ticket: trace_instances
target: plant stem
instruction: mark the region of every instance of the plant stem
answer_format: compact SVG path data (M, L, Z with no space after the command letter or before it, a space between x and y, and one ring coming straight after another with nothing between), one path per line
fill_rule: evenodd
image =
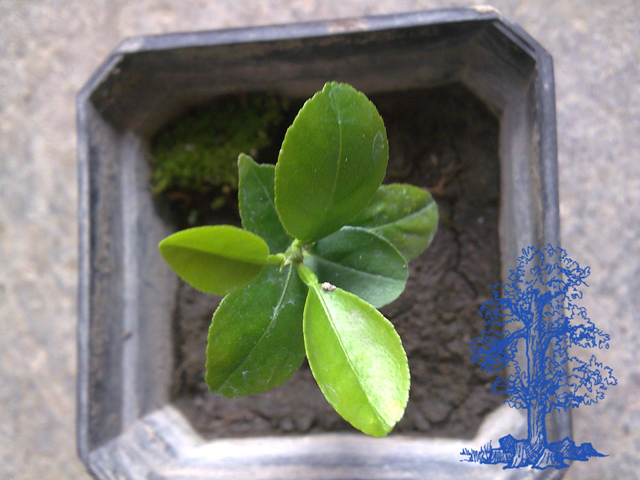
M301 264L303 260L303 244L299 240L295 239L284 254L284 265L292 264Z
M282 252L277 254L272 254L267 257L265 264L265 266L276 266L280 265L284 262L285 258L285 256Z
M295 265L298 273L301 279L308 287L312 288L318 286L318 281L317 277L310 268L302 263L296 263Z

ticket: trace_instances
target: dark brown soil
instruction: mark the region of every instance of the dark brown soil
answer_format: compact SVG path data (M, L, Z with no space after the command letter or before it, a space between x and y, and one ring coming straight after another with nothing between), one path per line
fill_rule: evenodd
M412 378L410 399L405 416L394 429L396 433L465 438L472 438L484 416L500 404L502 399L488 392L493 378L471 363L470 340L481 335L483 320L476 312L491 292L486 286L500 282L498 226L499 190L498 121L479 100L462 87L454 85L435 89L386 94L372 97L387 125L391 156L388 171L388 181L413 183L431 190L439 205L441 222L432 246L410 264L410 277L406 290L398 300L382 309L398 330L408 355ZM205 437L224 437L319 432L354 431L333 410L323 397L306 364L285 384L267 393L231 400L210 394L204 382L206 336L212 314L220 299L197 292L184 284L180 290L175 326L177 366L173 395L175 403Z

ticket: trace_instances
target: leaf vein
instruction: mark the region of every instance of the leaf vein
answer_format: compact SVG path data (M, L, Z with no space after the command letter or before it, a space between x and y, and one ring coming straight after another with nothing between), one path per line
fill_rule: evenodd
M326 316L337 339L341 349L352 371L361 390L375 415L382 424L389 424L381 417L370 398L366 390L360 381L357 371L352 362L342 341L342 339L338 333L329 310L323 298L319 284L313 287L319 299Z
M337 161L336 164L336 170L332 187L328 200L323 211L320 216L319 220L316 224L314 235L322 226L325 218L334 202L334 199L337 188L340 171L342 157L343 139L342 123L338 107L335 105L333 97L330 92L329 94L330 104L335 114L337 120L339 136Z
M289 269L282 293L279 298L273 310L270 323L264 331L260 338L233 371L229 374L225 380L218 388L219 389L223 388L236 373L242 369L242 368L254 352L263 341L269 332L272 330L275 323L282 308L287 291L289 288L292 276L292 268L290 265Z

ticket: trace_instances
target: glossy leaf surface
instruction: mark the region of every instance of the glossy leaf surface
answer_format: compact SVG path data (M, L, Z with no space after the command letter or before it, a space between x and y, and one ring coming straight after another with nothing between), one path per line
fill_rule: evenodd
M358 296L375 307L381 307L396 299L403 292L408 276L407 262L394 246L380 236L366 229L354 227L344 227L338 231L318 241L309 251L304 261L316 275L320 282L328 282Z
M343 418L364 433L378 437L385 436L401 418L407 404L410 380L407 359L399 337L390 322L373 307L354 295L340 289L327 291L318 284L310 288L304 312L304 329L305 347L313 375L327 400Z
M438 222L438 210L437 205L427 191L411 185L403 184L382 185L378 190L372 200L357 217L350 222L351 225L367 228L389 240L403 255L408 261L414 258L430 245L437 230Z
M280 253L285 251L293 240L286 232L282 226L275 207L274 183L275 165L259 165L249 155L241 154L238 160L239 188L238 193L239 209L243 227L247 230L258 235L265 240L271 253Z
M159 245L160 252L165 260L180 277L195 288L208 293L223 295L243 287L256 278L262 269L269 255L268 246L261 238L254 234L236 227L223 225L196 227L178 232L162 240Z
M371 199L380 185L385 174L388 156L388 146L384 124L374 105L361 93L346 84L329 83L305 103L286 134L276 167L275 180L275 203L284 228L292 236L305 243L309 243L331 234L354 218Z
M298 369L305 356L302 329L302 318L307 289L291 265L281 272L276 268L265 268L257 279L243 289L225 297L214 314L209 331L207 349L206 382L212 392L230 398L263 392L279 385L289 378Z

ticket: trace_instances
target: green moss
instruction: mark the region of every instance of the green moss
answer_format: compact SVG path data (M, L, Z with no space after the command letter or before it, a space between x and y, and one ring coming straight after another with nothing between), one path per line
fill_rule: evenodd
M270 130L282 120L284 107L281 100L267 94L247 94L221 97L206 105L193 109L158 133L151 141L152 187L154 193L170 193L174 196L215 193L214 203L223 204L226 196L237 189L238 180L236 163L238 155L243 152L253 156L270 144Z

